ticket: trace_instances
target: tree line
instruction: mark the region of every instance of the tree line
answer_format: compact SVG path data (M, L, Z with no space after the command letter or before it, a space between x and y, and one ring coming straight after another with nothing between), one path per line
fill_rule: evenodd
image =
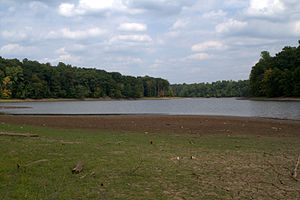
M174 92L175 96L182 97L245 97L249 96L249 81L247 80L232 81L232 80L228 81L222 80L224 81L220 81L209 83L205 83L183 84L177 84L171 85L172 88Z
M258 63L253 66L251 71L250 78L250 91L253 96L264 97L300 97L300 39L298 47L293 47L287 46L283 48L281 52L272 57L269 52L265 51L261 52L261 57Z
M5 59L0 56L0 98L19 98L23 99L28 98L36 99L45 98L103 98L107 97L116 98L129 98L152 97L160 97L173 96L172 90L168 81L160 78L155 78L147 76L143 77L124 76L116 72L107 72L103 70L95 69L90 69L75 67L60 62L57 66L53 66L49 63L43 64L36 61L31 61L27 59L20 61L17 59Z
M281 52L272 57L268 51L262 51L260 60L252 68L249 80L229 81L218 81L210 83L178 84L170 85L168 81L164 79L146 76L142 77L124 76L117 72L107 72L103 70L86 68L74 67L60 62L57 66L53 66L49 63L40 63L36 61L31 61L25 58L22 62L17 59L5 59L0 56L0 98L19 98L23 99L28 98L36 99L45 98L103 98L107 97L116 98L166 97L174 96L181 97L246 97L250 96L259 97L300 97L300 39L298 47L284 47Z

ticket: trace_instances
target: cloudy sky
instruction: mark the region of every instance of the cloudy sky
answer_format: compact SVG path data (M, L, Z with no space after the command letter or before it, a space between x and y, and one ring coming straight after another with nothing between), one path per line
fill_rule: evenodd
M12 58L36 60L44 63L49 62L54 65L61 61L74 66L97 68L109 71L116 71L126 75L141 76L146 75L168 79L172 83L179 83L210 82L220 80L239 80L248 78L251 68L259 60L261 51L266 50L273 55L285 46L297 46L300 39L300 0L161 0L42 0L38 1L22 0L0 0L0 56L7 58Z

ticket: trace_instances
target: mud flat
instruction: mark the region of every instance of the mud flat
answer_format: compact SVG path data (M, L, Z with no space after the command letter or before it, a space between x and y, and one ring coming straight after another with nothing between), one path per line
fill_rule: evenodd
M66 116L44 115L40 116L30 115L2 115L0 118L0 122L5 123L20 124L38 126L63 128L72 129L92 129L123 132L152 133L163 133L185 135L197 135L201 136L214 135L251 136L285 137L300 137L300 121L283 120L259 118L243 117L210 116L160 115L104 115Z

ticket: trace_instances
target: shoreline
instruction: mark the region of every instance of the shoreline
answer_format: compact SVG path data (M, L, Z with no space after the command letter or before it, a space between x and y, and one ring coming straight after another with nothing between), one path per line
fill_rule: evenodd
M0 123L6 123L11 124L24 125L70 129L78 129L80 130L89 129L116 132L134 132L144 134L150 133L201 136L209 136L213 135L226 136L249 136L281 137L300 137L300 121L272 119L249 117L217 116L182 115L88 115L68 115L38 115L0 115Z
M260 101L293 101L297 102L300 101L300 97L276 97L272 98L260 97L236 97L237 100L245 100Z
M0 99L0 103L13 103L32 102L51 102L70 101L117 101L136 100L161 100L180 99L190 99L192 98L184 97L151 97L133 98L114 98L107 97L103 98L84 98L80 99L72 98L54 98L36 99Z
M3 109L27 109L32 107L22 106L0 106L0 110Z
M117 116L155 116L171 116L169 117L176 116L174 117L182 116L186 117L190 116L191 117L213 117L234 118L239 118L243 119L243 118L272 120L289 121L300 122L300 119L277 118L268 117L250 116L242 116L226 115L222 115L194 114L178 114L158 113L135 113L137 114L132 113L126 114L122 113L92 114L53 114L49 113L41 114L33 114L31 113L27 114L21 113L23 114L18 114L1 112L1 109L25 109L32 108L30 107L13 107L8 106L4 108L1 108L1 105L0 108L0 115L11 116L52 116L73 117L79 116L85 117L89 117L89 116L93 117L112 116L110 117Z
M277 97L273 98L259 97L152 97L132 98L114 98L107 97L103 98L85 98L81 99L71 98L55 98L35 99L0 99L0 103L12 103L33 102L50 102L71 101L127 101L134 100L132 101L145 100L164 100L183 99L199 99L220 98L234 98L237 100L241 100L262 101L293 101L297 102L300 101L300 97Z

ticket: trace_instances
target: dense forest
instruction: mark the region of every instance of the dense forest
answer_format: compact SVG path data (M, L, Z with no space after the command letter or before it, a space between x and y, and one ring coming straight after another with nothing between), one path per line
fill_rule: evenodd
M48 63L42 64L36 61L31 61L25 58L22 62L17 59L5 59L0 56L0 98L19 98L23 99L28 98L36 99L45 98L98 98L102 97L121 98L159 97L169 96L173 96L172 90L168 81L160 78L153 78L148 76L142 77L123 76L119 73L115 72L110 73L103 70L80 68L65 64L61 62L56 66L52 66Z
M182 97L245 97L249 96L248 87L249 89L249 81L247 80L242 80L238 81L219 81L211 83L206 83L184 84L177 84L171 85L174 92L175 96Z
M274 57L270 56L269 52L265 51L261 52L261 58L257 64L253 67L250 76L250 91L253 96L264 97L300 97L300 39L298 47L284 47L281 52L277 53Z

